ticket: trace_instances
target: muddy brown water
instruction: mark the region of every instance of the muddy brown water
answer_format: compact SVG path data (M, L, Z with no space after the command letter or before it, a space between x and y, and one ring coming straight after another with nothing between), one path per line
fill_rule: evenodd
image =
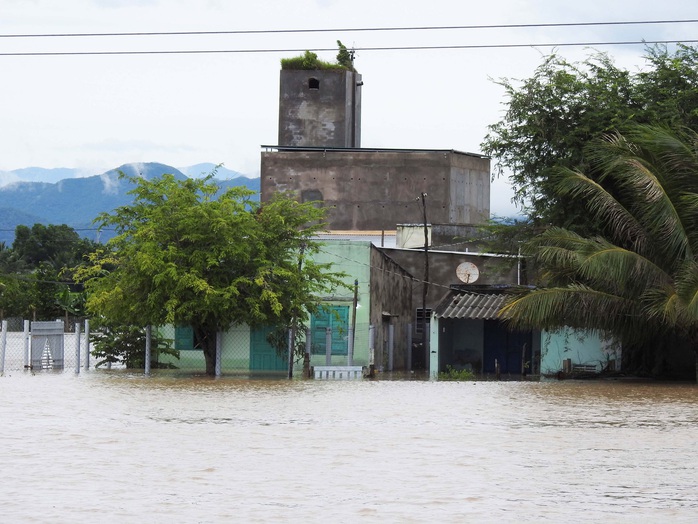
M258 380L133 375L99 371L79 374L13 374L0 378L0 522L694 522L698 521L698 385L613 382L444 382L379 380L358 382Z

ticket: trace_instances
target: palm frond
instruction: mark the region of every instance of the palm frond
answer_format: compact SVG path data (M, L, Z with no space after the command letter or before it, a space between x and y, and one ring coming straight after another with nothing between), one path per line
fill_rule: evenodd
M551 228L537 237L527 247L532 250L534 262L545 270L556 272L558 276L565 277L597 287L604 287L627 296L636 288L638 282L645 284L652 282L656 284L670 280L670 276L651 260L634 251L617 246L600 237L586 238L575 233L559 228Z
M579 284L573 284L568 286L536 289L521 296L511 296L498 315L515 329L555 329L567 326L577 328L595 329L616 332L619 328L619 318L630 319L639 315L637 303L624 297L601 291Z
M698 262L694 260L690 260L685 262L677 272L675 279L676 292L681 300L683 309L685 309L688 321L698 324Z
M593 177L573 170L559 170L556 185L562 195L583 200L598 222L603 236L585 237L561 228L552 228L539 235L527 245L526 250L550 287L534 289L509 299L499 315L514 328L552 329L566 326L610 332L622 341L647 347L648 341L683 340L698 333L698 262L694 255L698 250L698 134L691 132L685 137L660 129L638 128L627 136L609 135L588 151Z
M631 239L633 249L642 252L646 249L648 243L645 229L639 220L602 185L580 172L565 168L557 171L556 189L560 194L585 201L588 209L593 216L601 222L612 225L612 230L616 239Z
M652 135L645 128L638 128L629 138L618 135L609 136L588 151L592 162L602 173L599 179L599 184L612 186L617 199L622 203L642 226L648 241L654 247L659 241L663 244L661 250L657 250L665 264L686 256L692 256L692 251L681 210L678 206L679 199L672 176L667 174L666 168L655 149L659 147L656 142L652 142ZM656 131L660 135L666 135L661 131ZM661 143L661 138L655 139Z

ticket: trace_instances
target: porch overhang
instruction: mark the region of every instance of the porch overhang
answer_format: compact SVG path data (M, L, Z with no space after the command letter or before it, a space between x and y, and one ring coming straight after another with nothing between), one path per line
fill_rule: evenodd
M445 297L436 307L433 314L435 318L456 319L493 320L497 319L498 315L508 296L506 293L482 293L466 291L456 291L454 290Z

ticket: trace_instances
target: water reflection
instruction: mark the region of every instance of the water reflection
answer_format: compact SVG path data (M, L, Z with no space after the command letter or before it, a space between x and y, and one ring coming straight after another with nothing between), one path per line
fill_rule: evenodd
M288 521L513 522L546 520L584 522L693 521L698 504L694 473L698 464L695 443L698 403L695 385L579 382L521 383L466 383L413 381L333 382L219 379L92 372L79 375L17 375L0 379L1 446L3 470L3 518L8 521L144 521L161 522Z

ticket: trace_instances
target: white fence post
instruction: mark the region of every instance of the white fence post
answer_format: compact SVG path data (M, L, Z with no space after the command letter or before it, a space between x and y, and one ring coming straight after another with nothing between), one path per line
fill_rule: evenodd
M1 324L2 334L0 342L0 374L4 373L5 363L5 359L7 340L7 334L8 324L7 320L3 320Z
M24 323L24 329L23 333L24 341L24 370L30 369L29 353L30 345L30 324L29 320L24 320L23 325Z
M222 346L222 332L217 330L216 335L215 360L215 376L220 378L221 374L221 368Z
M146 325L146 337L145 358L144 371L145 375L150 375L151 367L151 346L152 330L150 325Z
M76 322L75 325L76 349L76 356L75 373L78 374L80 373L80 359L81 355L80 332L81 327L79 322Z
M85 322L85 330L84 328L86 345L85 364L85 370L89 370L90 360L90 343L89 339L90 333L89 319L86 319Z

